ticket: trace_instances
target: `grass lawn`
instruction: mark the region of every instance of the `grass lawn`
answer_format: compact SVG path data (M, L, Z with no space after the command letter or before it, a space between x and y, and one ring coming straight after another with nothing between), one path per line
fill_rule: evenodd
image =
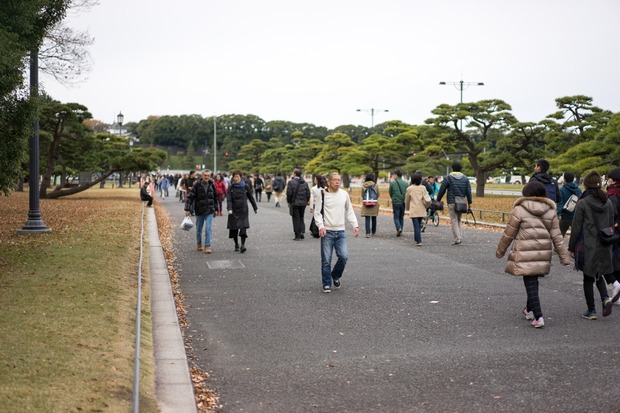
M27 192L0 197L0 214L3 218L0 233L0 306L2 313L0 320L0 412L129 412L132 406L137 275L142 204L139 199L138 187L122 189L91 189L76 195L56 200L41 200L42 218L52 233L26 236L16 234L26 221L29 207ZM143 280L141 372L140 408L145 412L158 412L154 392L148 256L145 257Z

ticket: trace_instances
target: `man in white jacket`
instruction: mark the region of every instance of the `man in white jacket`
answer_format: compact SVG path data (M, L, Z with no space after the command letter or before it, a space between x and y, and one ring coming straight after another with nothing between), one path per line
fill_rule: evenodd
M321 268L323 292L330 293L332 285L337 289L341 287L341 278L348 259L348 251L346 239L345 225L347 221L351 225L355 237L359 236L359 226L348 193L340 188L341 182L341 175L335 172L329 174L327 191L322 190L321 196L317 197L314 212L315 221L319 229L319 234L321 238ZM333 249L338 259L333 269L331 265Z

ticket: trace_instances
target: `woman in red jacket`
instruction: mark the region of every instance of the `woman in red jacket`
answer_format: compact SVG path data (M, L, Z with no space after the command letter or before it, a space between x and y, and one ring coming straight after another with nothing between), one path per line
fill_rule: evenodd
M222 204L224 199L226 195L226 186L223 180L222 174L216 174L214 183L216 190L218 203L216 213L216 215L222 215Z

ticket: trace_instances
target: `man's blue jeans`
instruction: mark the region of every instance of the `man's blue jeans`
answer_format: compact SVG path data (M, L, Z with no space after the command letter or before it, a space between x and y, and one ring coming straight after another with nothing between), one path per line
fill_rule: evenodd
M346 240L346 234L344 230L342 231L327 231L326 236L321 238L321 262L322 284L324 286L332 286L332 279L337 280L342 276L348 257L348 252ZM332 253L334 248L338 259L332 271L331 267L332 257Z
M393 215L395 227L397 231L399 230L403 230L404 226L404 221L405 205L403 204L394 204L392 205L393 211Z
M213 214L206 214L204 215L196 215L196 243L201 244L205 247L210 246L212 238L212 228ZM206 236L205 241L206 242L202 243L202 237L203 227L206 221Z

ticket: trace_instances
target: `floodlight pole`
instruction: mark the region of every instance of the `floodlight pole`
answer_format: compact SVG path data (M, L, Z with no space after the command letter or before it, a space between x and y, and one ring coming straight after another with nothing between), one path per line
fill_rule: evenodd
M371 115L371 128L375 127L374 126L374 118L375 112L389 112L389 110L385 109L378 109L373 108L369 109L356 109L356 111L360 112L364 111L370 113Z
M47 233L53 231L43 223L40 209L39 186L40 167L39 154L39 133L38 90L39 86L38 77L38 48L30 52L30 99L33 109L33 135L31 135L29 142L29 172L30 176L29 181L29 207L28 218L25 224L17 233L21 235Z
M462 105L463 101L463 91L471 86L484 86L484 82L464 82L463 80L457 81L459 82L453 81L447 82L443 81L439 82L439 85L452 85L459 90L460 90L460 102ZM460 122L460 128L462 132L462 119Z

